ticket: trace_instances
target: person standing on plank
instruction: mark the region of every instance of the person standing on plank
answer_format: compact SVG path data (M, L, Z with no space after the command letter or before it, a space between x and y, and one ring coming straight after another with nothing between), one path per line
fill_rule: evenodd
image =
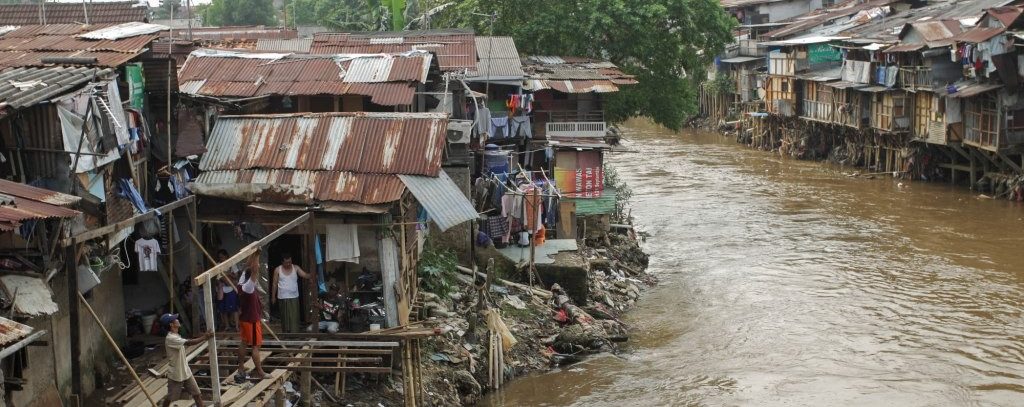
M250 257L239 281L239 294L240 306L239 327L241 343L238 352L238 371L235 377L236 382L243 382L247 379L244 366L247 348L252 348L250 355L253 361L256 377L260 379L270 378L268 374L262 368L260 349L263 342L262 331L262 306L258 291L258 282L260 278L260 271L261 267L259 263L260 253L258 251Z
M168 314L161 315L160 321L168 330L165 340L165 349L169 364L167 375L167 398L164 399L163 406L168 407L171 403L180 399L183 390L191 395L198 407L204 406L200 390L186 360L186 347L198 344L210 338L212 334L208 332L200 337L188 340L181 337L180 332L181 325L178 314Z
M274 282L271 302L278 301L283 333L296 333L300 331L299 277L310 279L311 275L292 263L291 254L285 253L282 256L282 264L274 269Z
M238 275L238 265L232 265L220 278L217 285L218 313L220 316L220 326L223 331L237 330L239 325L239 314L240 314L238 294L233 285L228 281L237 281ZM217 254L217 262L225 262L229 257L228 252L222 248Z

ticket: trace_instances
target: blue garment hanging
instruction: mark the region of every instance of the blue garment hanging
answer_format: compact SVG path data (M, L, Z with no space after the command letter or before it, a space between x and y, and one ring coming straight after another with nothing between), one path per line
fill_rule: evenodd
M322 294L327 292L324 273L324 266L321 243L319 234L314 235L314 249L316 265L318 277L318 291Z

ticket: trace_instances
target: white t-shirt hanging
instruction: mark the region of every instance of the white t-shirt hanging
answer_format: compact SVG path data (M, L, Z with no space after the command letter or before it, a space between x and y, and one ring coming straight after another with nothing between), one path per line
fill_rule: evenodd
M140 239L135 242L135 250L138 256L139 271L158 271L158 256L161 252L160 245L158 241L154 239Z

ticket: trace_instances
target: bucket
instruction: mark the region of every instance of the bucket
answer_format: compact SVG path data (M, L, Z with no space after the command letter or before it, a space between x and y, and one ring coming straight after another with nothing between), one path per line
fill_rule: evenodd
M370 324L370 331L377 331L381 329L381 325L379 324Z
M142 322L145 332L149 332L153 325L156 319L156 314L147 314L149 315L144 315L142 318Z

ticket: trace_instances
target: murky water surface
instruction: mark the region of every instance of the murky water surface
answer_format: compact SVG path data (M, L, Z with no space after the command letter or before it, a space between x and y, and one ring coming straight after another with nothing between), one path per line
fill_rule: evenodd
M845 177L842 168L786 159L741 147L717 135L693 132L676 135L639 123L631 123L626 146L635 152L616 154L610 160L634 189L633 213L643 230L651 234L646 243L653 272L663 279L626 318L636 328L626 354L601 356L563 370L517 380L487 401L495 406L1024 406L1024 207L1014 203L979 199L963 188L915 182L901 188L891 179L864 180Z

